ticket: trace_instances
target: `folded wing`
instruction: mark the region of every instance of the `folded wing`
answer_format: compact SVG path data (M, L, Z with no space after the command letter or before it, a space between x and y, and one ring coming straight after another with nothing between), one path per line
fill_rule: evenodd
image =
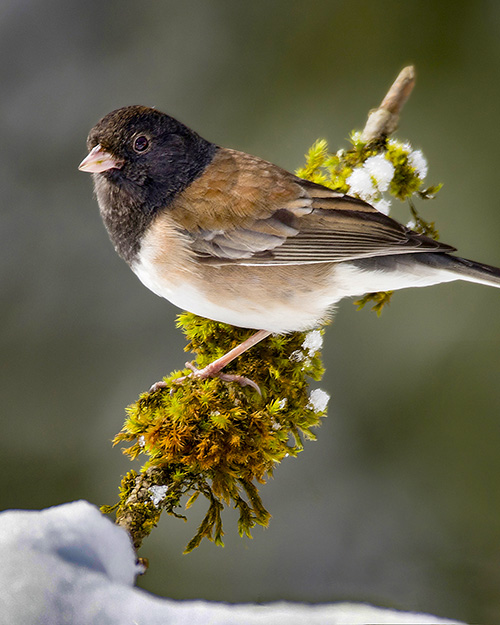
M370 257L419 252L451 252L454 248L412 231L358 199L340 195L321 186L309 184L301 206L296 199L290 207L285 204L269 217L254 220L243 227L220 230L207 230L202 228L188 233L194 251L201 261L212 264L271 265L336 262Z

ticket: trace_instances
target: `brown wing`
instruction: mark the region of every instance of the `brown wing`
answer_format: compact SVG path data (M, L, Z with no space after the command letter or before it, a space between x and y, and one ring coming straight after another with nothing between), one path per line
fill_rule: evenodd
M175 201L170 213L182 231L188 236L193 251L201 261L212 264L271 265L335 262L368 257L430 251L449 252L455 249L413 232L361 200L340 194L324 187L301 179L265 161L232 150L220 149L209 168Z

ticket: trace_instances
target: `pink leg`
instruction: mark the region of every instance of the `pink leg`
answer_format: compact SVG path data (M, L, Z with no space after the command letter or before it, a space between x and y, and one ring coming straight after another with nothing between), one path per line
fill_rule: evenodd
M197 371L196 377L204 378L216 376L224 367L250 348L270 335L270 331L260 330L259 331L225 354L202 369Z
M190 363L186 363L186 367L192 370L192 374L176 379L178 384L188 377L192 376L197 378L204 379L211 377L219 377L225 381L235 381L239 383L243 386L249 385L253 388L260 394L260 390L257 384L251 380L245 377L237 375L221 373L221 370L227 365L243 353L271 334L268 330L260 330L224 355L200 370ZM164 382L158 382L151 387L150 392L166 386Z

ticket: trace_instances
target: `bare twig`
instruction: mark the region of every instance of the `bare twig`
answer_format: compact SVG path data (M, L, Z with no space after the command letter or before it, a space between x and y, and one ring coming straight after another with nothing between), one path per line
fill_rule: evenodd
M364 129L362 133L362 141L367 142L391 134L397 127L401 110L409 97L415 84L416 76L414 66L406 66L400 73L395 81L390 88L379 107L370 112Z

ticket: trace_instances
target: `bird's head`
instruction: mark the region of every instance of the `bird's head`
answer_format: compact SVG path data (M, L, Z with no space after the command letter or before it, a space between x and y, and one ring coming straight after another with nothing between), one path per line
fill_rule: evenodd
M96 183L105 181L115 187L135 196L139 203L146 205L148 212L167 205L171 199L201 173L213 156L215 146L175 119L155 109L142 106L129 106L111 112L101 119L90 131L87 141L88 155L78 166L81 171L93 173L96 178Z

